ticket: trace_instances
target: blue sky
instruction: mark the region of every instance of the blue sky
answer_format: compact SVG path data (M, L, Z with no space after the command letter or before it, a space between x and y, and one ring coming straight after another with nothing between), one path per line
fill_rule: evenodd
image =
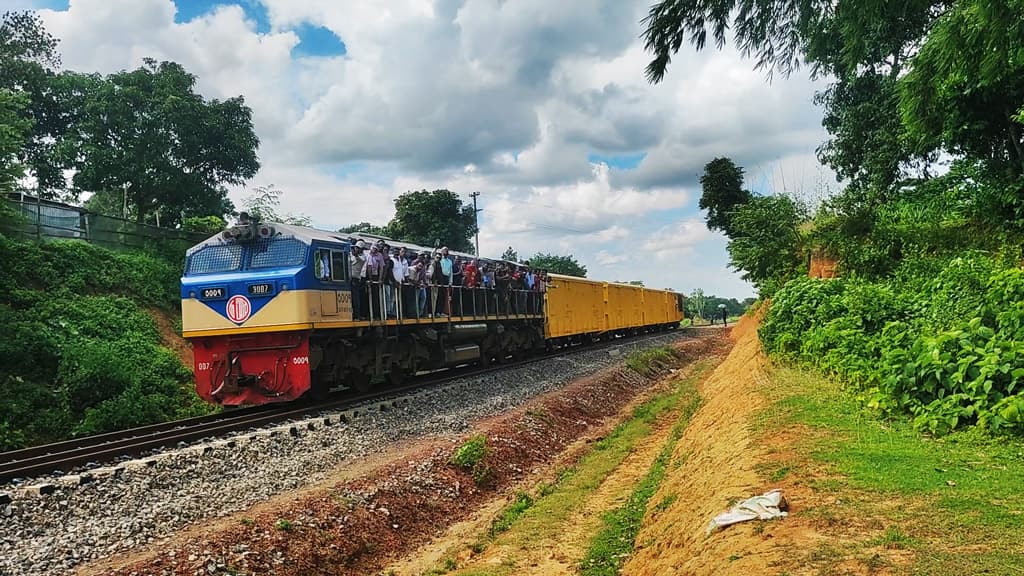
M596 278L645 281L648 285L743 298L754 290L729 269L724 238L707 230L697 205L701 167L716 156L729 156L747 169L747 186L759 193L822 194L834 185L834 177L814 160L814 148L822 141L821 114L811 100L820 85L799 74L770 83L732 48L697 53L686 47L677 55L664 82L652 87L642 73L648 59L639 39L649 0L517 0L393 0L379 4L356 0L71 0L13 0L16 9L32 5L59 41L63 64L69 69L107 73L136 66L146 57L178 61L198 78L197 89L209 99L242 96L253 111L262 168L255 178L229 192L241 206L254 187L272 184L283 191L281 211L309 215L317 226L329 229L363 220L384 225L393 215L393 199L407 190L449 188L469 201L469 192L480 191L481 252L497 256L510 244L526 257L537 252L572 253Z

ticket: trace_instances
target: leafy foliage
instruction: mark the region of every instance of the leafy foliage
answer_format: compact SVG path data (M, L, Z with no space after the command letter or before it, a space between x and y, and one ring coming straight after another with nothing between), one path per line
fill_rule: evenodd
M513 262L518 262L518 252L511 247L513 246L509 246L501 255L501 259L506 261Z
M281 214L278 212L283 191L271 185L256 187L253 194L243 199L242 204L251 217L256 221L271 222L278 222L300 226L310 226L312 222L310 217L306 215Z
M424 246L446 246L453 250L467 252L474 251L471 239L476 231L475 216L471 205L464 205L458 195L448 190L441 189L430 191L425 190L406 192L395 200L396 215L387 227L394 238L407 241Z
M1020 409L1024 404L1024 271L1016 268L1005 269L989 257L978 255L951 258L937 275L875 282L853 278L827 281L810 279L793 280L775 295L759 334L768 352L777 357L811 365L861 388L865 403L886 413L909 412L917 428L940 435L963 425L979 423L992 430L1024 433L1024 422Z
M762 296L769 296L786 281L804 271L803 244L800 227L806 218L805 208L787 196L776 195L755 198L737 210L732 221L732 233L727 247L732 266L741 271L742 277L755 285Z
M183 216L222 215L231 212L233 207L227 197L226 184L240 184L255 174L259 167L256 152L258 141L253 129L251 111L240 97L223 100L207 100L194 92L196 78L177 63L145 59L142 67L108 76L82 75L78 77L73 107L79 114L61 147L75 169L74 184L77 189L127 195L130 211L138 222L148 222L159 212L161 224L177 224Z
M541 269L546 270L550 273L560 274L578 277L586 277L587 271L586 267L582 265L574 258L572 254L566 255L557 255L546 253L537 253L528 260L528 265L534 269Z
M707 211L706 225L710 230L720 230L728 236L732 236L732 224L734 216L737 210L752 200L753 196L749 191L743 189L743 169L739 167L729 158L717 158L705 165L705 170L700 179L702 187L702 195L699 201L699 207Z
M24 110L27 105L27 98L0 87L0 192L13 190L18 179L24 175L24 168L18 157L28 136L32 123L31 119L23 116Z
M163 421L208 410L190 389L191 373L172 352L162 346L157 326L144 308L176 309L179 266L144 254L120 254L78 241L60 241L42 244L14 242L0 235L0 323L6 334L0 341L0 392L7 400L0 408L0 451L74 436Z

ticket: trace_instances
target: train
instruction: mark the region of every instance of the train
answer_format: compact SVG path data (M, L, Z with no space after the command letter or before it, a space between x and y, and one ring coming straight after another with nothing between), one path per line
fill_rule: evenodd
M349 277L349 255L356 244L380 242L383 238L366 234L339 233L282 223L246 222L230 227L187 250L181 285L182 332L193 348L196 392L207 401L225 406L256 405L325 397L332 389L347 388L365 392L376 386L396 385L419 372L461 365L500 363L548 349L679 327L683 317L684 296L675 291L551 274L544 292L439 286L427 288L428 296L440 313L422 313L408 298L412 286L397 290L396 309L387 315L385 286L369 282L358 283L359 294L370 307L365 320L353 314L353 285ZM433 249L388 239L387 243L419 254ZM471 259L472 255L455 252L451 255Z

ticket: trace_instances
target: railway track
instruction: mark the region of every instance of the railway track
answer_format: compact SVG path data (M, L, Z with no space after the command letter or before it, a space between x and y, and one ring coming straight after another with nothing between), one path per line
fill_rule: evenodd
M152 451L300 418L304 418L327 411L352 407L356 405L418 390L453 380L481 375L567 355L584 350L593 350L637 342L666 333L665 332L620 339L595 345L563 348L517 361L483 367L468 367L444 370L416 376L405 385L385 388L356 396L345 396L320 403L297 406L293 403L283 406L268 405L158 424L0 453L0 486L16 479L26 479L44 475L69 473L78 468L94 464L98 465L122 457L137 457Z

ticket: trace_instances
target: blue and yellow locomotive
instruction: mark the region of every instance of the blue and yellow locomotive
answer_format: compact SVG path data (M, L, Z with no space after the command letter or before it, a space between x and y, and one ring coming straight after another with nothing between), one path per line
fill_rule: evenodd
M681 294L554 275L547 293L432 285L430 299L444 302L446 315L419 315L404 309L399 295L394 318L384 313L385 286L377 282L362 283L363 301L371 303L368 320L353 319L352 284L349 280L349 257L354 239L374 241L377 237L336 233L286 224L246 222L228 229L188 250L181 286L183 335L193 343L197 393L208 401L225 405L261 404L294 400L306 394L321 395L339 384L363 391L382 379L394 383L418 371L468 363L498 362L550 346L678 326L684 306ZM430 249L388 240L388 244L424 253Z

